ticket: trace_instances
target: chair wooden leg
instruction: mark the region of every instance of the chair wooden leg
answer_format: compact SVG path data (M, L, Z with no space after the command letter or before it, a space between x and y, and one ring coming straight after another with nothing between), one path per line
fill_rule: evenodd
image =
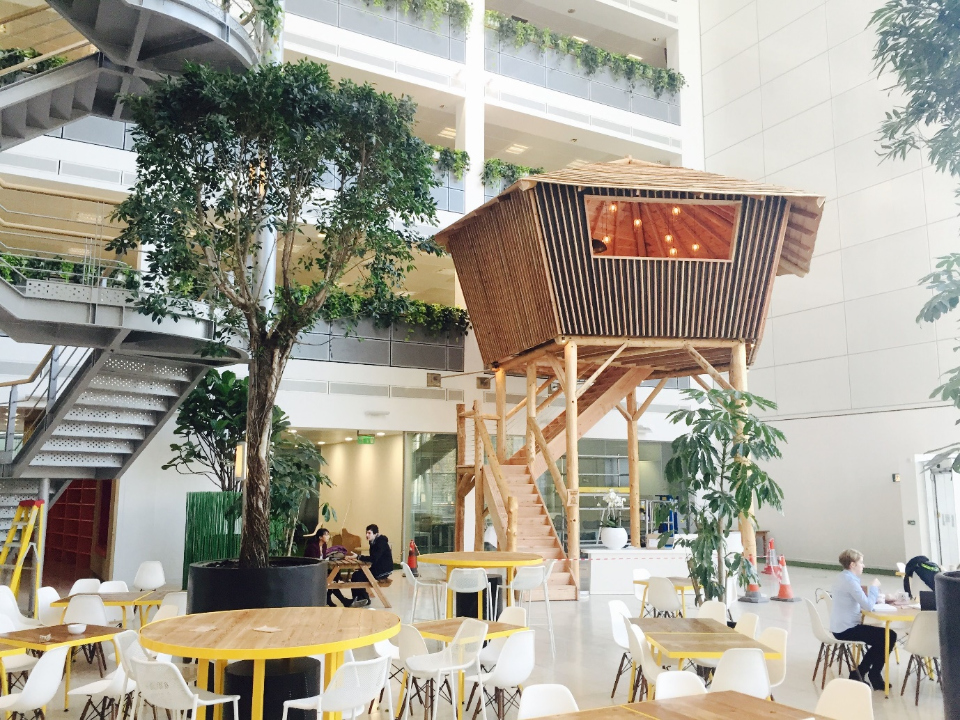
M909 659L908 664L904 673L903 683L902 683L900 695L903 696L905 689L907 683L911 673L914 661L914 657L912 654Z
M625 670L625 664L627 660L628 653L624 652L622 655L611 694L611 699L615 696L616 690L620 679Z
M822 657L824 656L826 647L825 643L821 643L814 671L813 672L812 681L815 681L816 676L817 676Z
M917 657L917 672L915 696L915 706L918 706L921 680L925 671L923 659L917 656L911 656L911 658Z

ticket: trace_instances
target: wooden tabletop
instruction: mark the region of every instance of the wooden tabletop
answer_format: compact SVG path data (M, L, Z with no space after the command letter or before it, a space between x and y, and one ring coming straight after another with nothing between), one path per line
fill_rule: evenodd
M161 588L144 594L131 604L136 605L160 605L165 597L170 594L180 592L184 592L181 588L175 587L169 588Z
M145 591L128 591L130 592L98 593L80 593L61 598L51 603L51 607L66 607L73 598L85 595L92 595L99 596L102 600L105 606L120 606L133 605L137 601L149 594Z
M725 624L712 619L684 618L632 618L631 623L639 627L645 634L652 633L678 633L689 634L693 633L714 634L723 634L736 633L736 631Z
M652 632L645 634L647 641L667 657L673 659L691 659L720 658L726 650L740 648L754 648L763 650L765 659L780 659L781 653L738 632L728 633L680 633L674 632L662 633Z
M658 701L652 701L630 704L624 707L635 713L633 720L648 718L655 720L725 720L729 719L744 720L829 720L824 717L805 710L798 709L734 692L724 691L695 696Z
M426 638L450 642L456 634L465 618L446 619L414 623L413 626ZM486 638L488 640L507 636L520 631L528 629L528 627L498 622L489 622Z
M116 635L125 631L121 628L92 625L87 625L85 632L78 634L71 634L67 629L67 625L54 625L0 634L0 643L20 648L34 649L43 651L62 646L69 646L82 645L110 640Z
M888 622L913 622L922 609L911 607L897 607L895 610L883 612L873 611L862 611L863 617L868 618L885 623Z
M141 643L146 649L178 656L206 659L278 659L330 653L370 645L398 634L401 620L394 614L379 610L325 607L299 607L228 611L181 616L150 623L140 630Z
M578 712L553 715L548 716L545 720L643 720L643 716L629 706L623 705L618 705L584 710Z
M671 581L675 588L682 589L692 589L693 585L692 580L688 577L672 577L674 576L665 578L670 581ZM645 579L635 579L633 584L647 585L652 578L647 578Z
M538 565L543 563L543 556L532 553L485 551L483 552L452 552L420 555L417 559L422 563L445 565L451 567L486 567L499 568Z

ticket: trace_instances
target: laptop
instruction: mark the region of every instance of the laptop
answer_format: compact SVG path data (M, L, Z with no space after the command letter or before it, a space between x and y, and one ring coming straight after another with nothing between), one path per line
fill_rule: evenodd
M936 596L934 591L919 591L920 606L922 611L936 611Z

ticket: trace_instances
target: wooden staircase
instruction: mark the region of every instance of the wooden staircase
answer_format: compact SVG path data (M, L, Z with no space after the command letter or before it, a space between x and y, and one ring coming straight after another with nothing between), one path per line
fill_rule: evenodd
M517 551L537 553L548 559L558 560L550 579L550 600L576 600L578 593L578 584L571 571L570 564L536 483L536 478L545 472L548 464L542 453L538 452L529 464L525 447L521 449L501 466L508 492L518 500ZM578 436L581 437L611 410L649 375L649 369L609 367L578 400ZM551 456L554 460L565 454L566 444L565 432L566 416L565 410L542 430ZM506 527L506 510L489 466L484 466L485 490L488 503L497 511L503 527Z

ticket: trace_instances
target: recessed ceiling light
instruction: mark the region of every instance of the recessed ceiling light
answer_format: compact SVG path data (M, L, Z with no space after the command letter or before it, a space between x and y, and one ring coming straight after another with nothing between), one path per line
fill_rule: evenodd
M350 436L348 436L343 439L346 441L353 441L354 439L354 437Z
M635 60L642 61L642 56L641 56L631 53L626 56L628 57Z
M691 246L693 251L698 251L700 247L700 245L696 243L695 243Z
M386 433L384 432L377 432L376 435L377 437L381 437L385 436Z
M442 137L451 139L456 138L456 129L452 127L445 127L438 135Z
M528 147L520 144L513 144L505 149L505 152L512 154L520 154L529 149Z
M579 36L571 36L571 38L582 43L587 43L588 41L587 39Z
M322 446L326 444L325 441L318 441L317 444L318 446Z

